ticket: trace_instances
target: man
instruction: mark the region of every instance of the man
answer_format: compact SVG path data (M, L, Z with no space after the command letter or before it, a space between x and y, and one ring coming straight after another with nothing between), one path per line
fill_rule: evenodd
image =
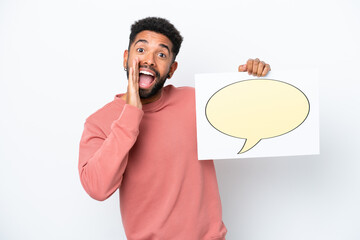
M165 80L172 77L177 68L178 64L175 60L183 39L177 29L165 19L157 18L145 18L132 25L128 50L124 52L124 67L127 72L128 80L127 92L116 96L114 100L90 116L86 121L80 145L79 168L81 183L90 196L98 200L106 200L115 190L120 189L120 205L123 223L128 240L152 239L179 240L207 240L224 239L227 231L222 221L221 205L213 160L199 161L197 156L194 89L189 87L176 88L170 85L163 87ZM259 61L250 59L246 64L239 67L239 71L245 71L254 75L265 76L270 69L269 65Z

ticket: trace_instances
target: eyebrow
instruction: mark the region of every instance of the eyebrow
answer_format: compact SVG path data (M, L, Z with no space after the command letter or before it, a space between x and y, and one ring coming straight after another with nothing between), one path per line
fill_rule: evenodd
M134 46L138 43L140 42L148 44L148 41L144 39L139 39L139 40L135 42ZM163 47L161 48L166 48L170 54L170 52L171 52L168 46L164 44L159 44L159 46Z

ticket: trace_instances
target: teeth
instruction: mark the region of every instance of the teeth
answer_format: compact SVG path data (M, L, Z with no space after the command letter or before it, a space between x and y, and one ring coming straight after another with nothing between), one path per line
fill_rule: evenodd
M155 76L151 73L143 70L139 72L142 74L149 75L151 76Z

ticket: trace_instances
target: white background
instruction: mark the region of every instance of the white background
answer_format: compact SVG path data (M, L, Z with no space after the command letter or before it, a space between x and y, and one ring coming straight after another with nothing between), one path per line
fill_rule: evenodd
M228 230L227 240L360 240L360 203L359 104L360 3L356 0L250 1L155 1L65 0L61 1L43 0L24 1L16 0L0 0L0 188L0 239L125 239L122 227L117 193L102 203L90 198L81 187L77 169L78 145L86 117L112 99L114 95L126 88L125 74L122 67L123 50L127 48L130 25L137 19L147 16L162 16L174 23L185 38L178 60L179 68L170 82L178 86L193 85L194 73L237 71L237 64L242 64L250 57L257 57L270 63L274 71L277 65L313 65L319 68L321 156L309 156L230 160L215 162L223 207L223 217Z

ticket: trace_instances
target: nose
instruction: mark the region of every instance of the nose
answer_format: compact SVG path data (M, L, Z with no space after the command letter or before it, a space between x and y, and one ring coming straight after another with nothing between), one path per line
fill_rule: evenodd
M143 59L143 64L146 65L154 66L155 65L155 61L154 54L150 52L146 54Z

